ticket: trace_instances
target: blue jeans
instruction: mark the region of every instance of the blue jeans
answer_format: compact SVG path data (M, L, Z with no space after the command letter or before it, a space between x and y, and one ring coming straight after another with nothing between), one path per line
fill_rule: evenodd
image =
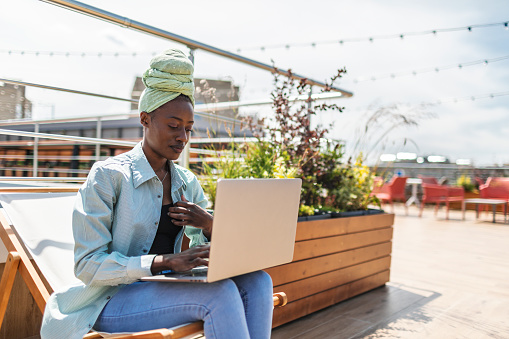
M204 320L204 331L207 339L244 338L270 338L273 308L273 294L272 280L266 272L259 271L212 283L177 283L155 282L138 282L123 287L106 305L95 324L94 329L98 331L109 332L134 332L162 328L168 328L200 320Z

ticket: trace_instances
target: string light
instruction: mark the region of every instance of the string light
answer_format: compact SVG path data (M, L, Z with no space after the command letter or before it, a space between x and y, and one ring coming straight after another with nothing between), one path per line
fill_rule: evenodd
M376 40L383 40L396 39L405 40L406 37L411 36L429 35L430 34L437 36L437 32L455 32L465 30L471 32L475 28L484 28L502 25L507 31L509 28L509 21L504 22L476 25L472 25L461 27L428 30L424 31L410 32L388 35L380 35L364 37L318 41L299 43L292 43L278 44L267 46L248 47L244 48L238 48L237 51L239 53L243 51L256 50L266 51L268 49L277 49L284 48L288 50L293 47L310 47L314 48L319 45L334 44L338 44L343 45L350 42L368 42L372 43ZM34 54L37 56L41 55L58 56L85 56L82 54L90 54L90 56L96 55L97 57L108 56L118 57L123 56L129 56L134 57L146 55L154 55L158 53L154 52L100 52L96 53L76 52L32 51L5 50L0 50L0 53L17 54Z
M504 22L475 25L471 25L460 27L427 30L425 31L407 32L389 35L380 35L364 37L338 39L332 40L316 41L312 43L313 48L319 45L338 44L343 45L350 42L374 42L374 40L382 40L397 39L404 40L405 37L411 36L432 35L437 36L437 32L445 33L450 32L465 31L472 32L474 28L484 28L503 25L505 29L509 29L509 22ZM307 42L303 42L305 43L279 44L264 46L237 48L237 53L241 53L243 51L260 50L265 51L268 49L279 49L284 48L289 49L290 47L309 47L311 43Z
M429 102L432 104L438 104L438 105L446 103L451 102L457 103L461 101L475 101L481 99L488 99L486 98L492 99L496 97L507 96L509 95L509 91L504 92L494 93L465 97L457 98L440 99L433 102Z
M388 74L383 75L371 76L364 76L353 79L354 83L362 82L371 80L372 81L383 79L400 77L405 76L412 75L414 76L425 73L435 72L437 73L442 70L454 69L457 68L461 70L462 68L477 65L482 63L486 67L489 63L493 63L509 59L509 55L491 59L484 59L468 62L461 63L456 65L451 65L438 67L434 67L418 70L407 71L396 73L393 72Z
M152 56L156 55L156 52L92 52L82 52L60 51L37 51L15 50L0 50L0 53L5 53L9 55L23 55L48 56L52 57L55 56L76 57L74 56L83 57L99 57L97 58L106 57L134 57L152 55Z
M458 98L448 98L438 99L430 101L425 101L418 103L421 105L440 105L450 103L456 103L464 101L475 101L485 99L493 99L497 97L509 96L509 91L505 91L507 92L502 92L485 94L479 95L462 97ZM366 110L372 106L368 106L348 107L348 106L344 109L347 110L355 111Z

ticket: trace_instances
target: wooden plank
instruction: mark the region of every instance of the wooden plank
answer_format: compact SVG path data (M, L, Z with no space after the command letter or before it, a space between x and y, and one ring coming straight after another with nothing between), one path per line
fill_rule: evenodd
M383 285L389 281L390 271L388 270L335 288L327 291L304 298L288 304L283 308L274 309L273 327L276 327L314 312L370 290Z
M20 257L16 252L10 252L7 259L1 278L0 285L0 326L3 321L4 317L10 297L17 271L19 265Z
M20 242L11 228L3 213L0 213L0 237L8 252L16 252L20 255L21 261L19 265L19 271L39 308L43 312L47 301L49 297L49 293L34 267Z
M391 257L387 255L386 257L341 269L286 284L275 286L274 289L280 291L285 291L289 302L294 302L297 300L332 289L338 286L346 284L390 269Z
M296 235L296 241L306 240L340 235L342 234L353 233L392 226L394 222L394 214L379 214L377 215L370 215L359 217L338 218L301 222L298 223Z
M15 278L3 322L0 331L0 339L26 338L38 335L42 319L42 313L34 301L29 290L20 274L18 273ZM0 264L0 274L2 274L5 268L5 264Z
M293 261L303 260L309 258L345 251L351 249L358 248L389 241L392 239L392 235L393 229L391 227L377 230L344 235L318 239L296 242L295 247Z
M292 262L287 264L266 269L264 270L271 275L274 286L280 285L338 269L386 256L391 254L392 242L387 242L351 250L296 262Z

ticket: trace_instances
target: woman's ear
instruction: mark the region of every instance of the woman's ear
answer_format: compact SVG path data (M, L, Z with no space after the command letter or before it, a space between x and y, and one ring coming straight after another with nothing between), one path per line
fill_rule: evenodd
M150 117L148 113L146 112L141 112L140 115L140 122L142 126L147 127L148 127L150 121Z

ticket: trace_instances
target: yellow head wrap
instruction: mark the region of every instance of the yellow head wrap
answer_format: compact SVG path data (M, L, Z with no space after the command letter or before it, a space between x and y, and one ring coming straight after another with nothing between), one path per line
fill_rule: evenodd
M194 66L185 54L181 51L177 49L169 49L153 58L150 63L150 67L143 75L142 80L146 87L141 96L139 102L139 111L149 113L182 94L188 96L194 107L194 87L193 76Z

